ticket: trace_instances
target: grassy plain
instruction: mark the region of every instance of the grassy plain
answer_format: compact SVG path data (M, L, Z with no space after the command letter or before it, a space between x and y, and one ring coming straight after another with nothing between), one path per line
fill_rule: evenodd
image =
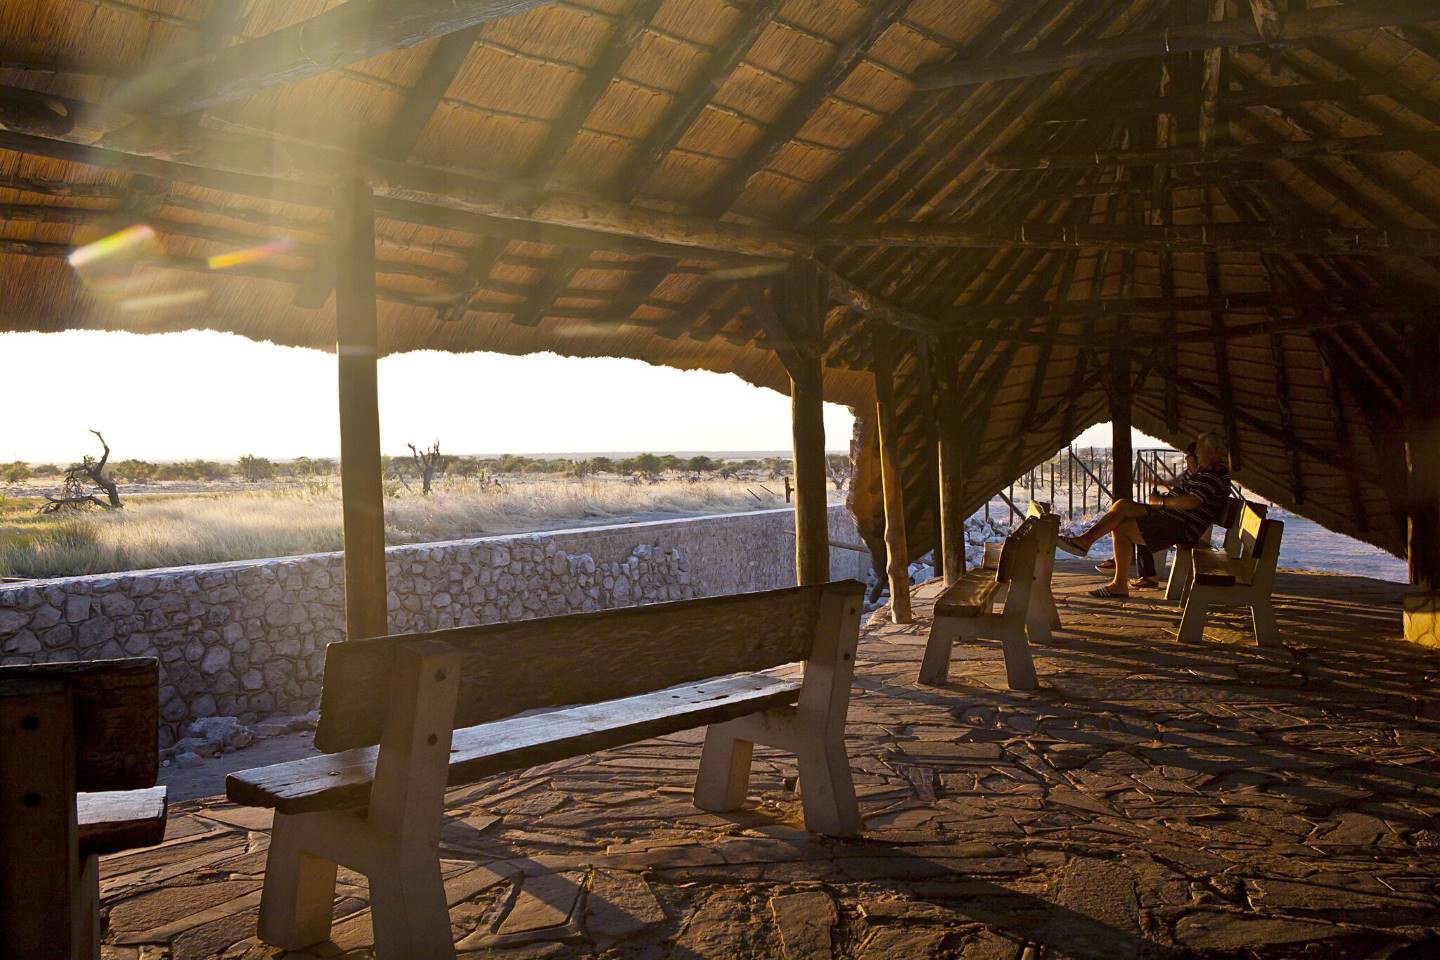
M341 549L341 507L338 483L317 480L300 486L207 493L130 495L122 510L110 512L94 509L39 515L40 498L0 498L0 577L53 577L299 554ZM390 484L385 502L387 543L400 544L532 531L640 518L704 514L785 506L781 481L671 478L639 483L619 478L499 478L499 484L472 479L441 480L429 497Z

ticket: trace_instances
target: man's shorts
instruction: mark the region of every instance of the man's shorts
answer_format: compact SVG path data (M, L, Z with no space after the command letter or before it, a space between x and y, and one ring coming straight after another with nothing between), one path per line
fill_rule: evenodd
M1191 544L1195 539L1183 522L1176 517L1147 506L1147 513L1135 521L1146 546L1153 551L1167 548L1180 544Z

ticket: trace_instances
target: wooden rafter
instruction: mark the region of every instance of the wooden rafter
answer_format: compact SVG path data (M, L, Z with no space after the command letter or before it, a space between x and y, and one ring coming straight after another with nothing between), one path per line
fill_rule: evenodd
M1278 37L1262 37L1250 16L1214 23L1201 23L1134 32L1111 38L1076 43L1057 49L1040 48L1010 56L936 64L916 72L916 85L923 90L992 82L1216 48L1262 44L1292 44L1348 32L1440 19L1440 12L1430 0L1359 0L1345 5L1292 12L1284 18Z
M116 110L137 115L175 116L244 97L274 86L288 84L355 62L537 7L550 0L348 0L308 20L300 21L265 35L183 62L139 75L123 86L110 103Z

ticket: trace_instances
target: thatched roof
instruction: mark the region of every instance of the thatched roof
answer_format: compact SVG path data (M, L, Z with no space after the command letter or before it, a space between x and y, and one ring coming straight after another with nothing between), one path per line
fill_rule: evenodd
M381 348L625 356L677 367L727 371L780 390L788 383L752 288L775 256L814 257L833 272L823 340L826 397L868 413L876 338L896 348L912 553L928 550L934 470L926 416L938 377L954 381L965 403L966 494L973 504L1107 414L1111 354L1131 362L1136 427L1176 444L1207 428L1228 433L1243 484L1332 528L1398 552L1405 542L1401 418L1405 314L1435 297L1440 234L1440 5L1412 0L1298 3L1232 2L1224 23L1206 23L1209 3L1182 0L466 0L8 0L0 19L0 330L117 329L155 332L207 327L286 344L327 348L335 341L328 209L336 177L358 168L375 183ZM136 222L151 226L163 255L101 288L64 259L72 249ZM865 460L855 510L874 542L880 518L872 459ZM208 257L289 237L264 259L213 269Z

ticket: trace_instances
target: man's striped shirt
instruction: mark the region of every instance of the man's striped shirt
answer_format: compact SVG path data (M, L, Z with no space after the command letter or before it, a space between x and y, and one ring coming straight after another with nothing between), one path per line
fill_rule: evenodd
M1193 509L1183 510L1164 507L1156 508L1159 512L1175 519L1183 525L1191 542L1197 542L1207 528L1221 520L1226 502L1230 495L1230 476L1227 465L1221 464L1199 469L1188 474L1171 490L1170 495L1192 495L1202 499L1201 505Z

